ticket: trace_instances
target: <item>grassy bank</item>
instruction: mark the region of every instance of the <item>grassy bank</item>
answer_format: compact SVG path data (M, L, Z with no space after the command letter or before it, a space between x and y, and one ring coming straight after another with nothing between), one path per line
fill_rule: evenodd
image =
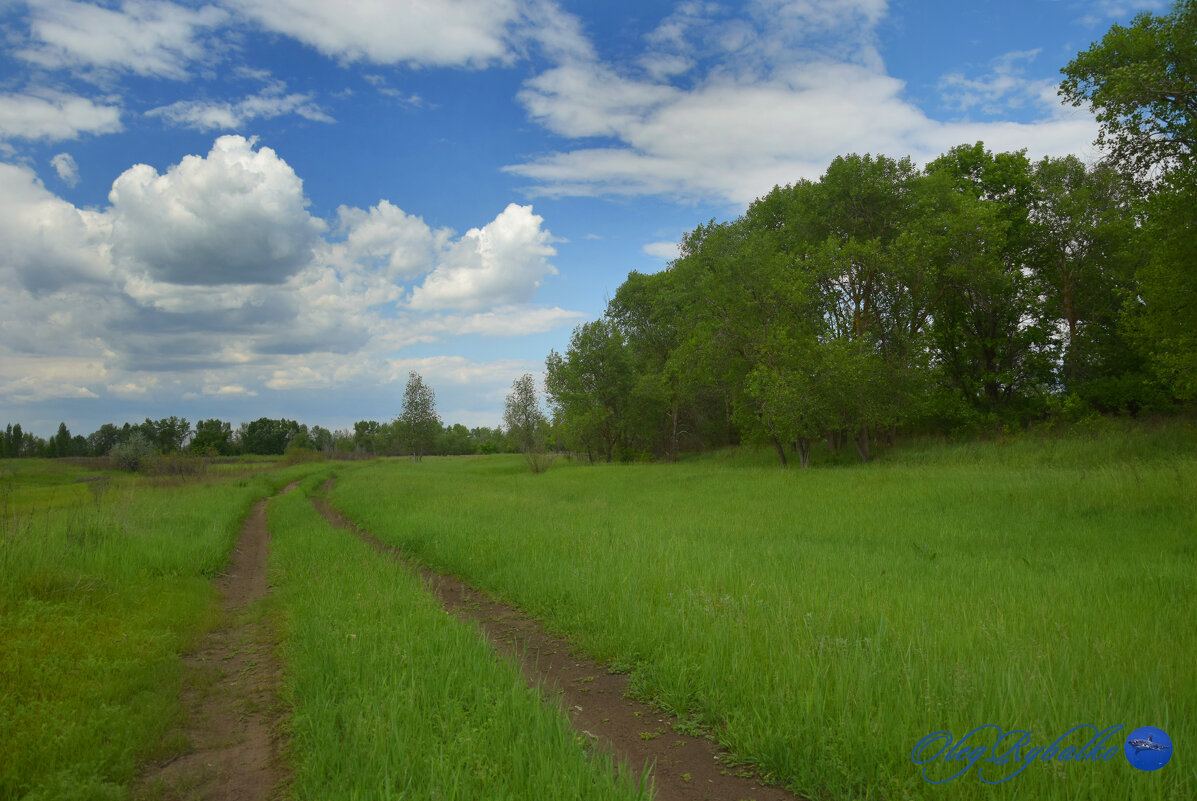
M313 467L248 474L209 475L205 480L155 480L38 460L0 462L0 746L0 798L63 799L126 798L139 760L168 756L184 744L163 739L177 715L181 673L179 657L218 618L211 578L225 564L244 518L254 503Z
M736 752L792 787L815 798L1190 798L1197 794L1197 770L1178 756L1164 771L1141 773L1124 761L1037 763L998 787L980 783L976 770L940 787L925 783L910 753L923 736L943 729L959 736L984 723L1034 732L1029 745L1045 745L1077 724L1160 726L1178 743L1197 741L1197 692L1189 678L1197 641L1197 464L1191 432L1180 430L1146 445L1132 432L1092 432L1043 443L1031 438L969 446L927 446L889 454L878 464L800 472L753 466L754 454L719 455L677 465L556 467L534 477L514 458L379 463L345 474L333 494L333 503L372 532L541 616L599 656L629 668L641 693L705 725ZM941 763L928 769L931 778L950 776L957 769Z
M446 615L411 571L342 530L332 528L315 513L305 494L316 481L308 481L303 489L275 499L270 505L273 601L282 619L283 654L287 664L286 693L291 710L289 755L295 769L293 792L298 799L352 798L357 799L631 799L640 794L625 781L616 781L609 759L588 756L562 713L527 688L516 667L496 657L472 627Z

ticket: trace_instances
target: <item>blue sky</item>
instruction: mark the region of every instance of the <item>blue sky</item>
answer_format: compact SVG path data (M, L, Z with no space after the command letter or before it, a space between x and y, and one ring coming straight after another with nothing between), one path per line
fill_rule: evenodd
M0 2L0 417L47 436L64 420L74 433L89 433L103 423L172 415L242 421L283 416L335 429L396 416L409 369L432 384L445 422L497 426L510 383L523 372L541 373L548 349L565 350L573 325L596 316L630 270L659 271L684 232L709 219L733 217L772 186L818 176L834 156L854 151L930 160L955 144L983 141L993 150L1026 149L1032 158L1073 152L1093 160L1096 128L1088 111L1061 106L1054 93L1061 67L1111 26L1164 4L1147 0L957 2L902 0L755 0L740 3L517 0L357 0L213 0L209 2Z

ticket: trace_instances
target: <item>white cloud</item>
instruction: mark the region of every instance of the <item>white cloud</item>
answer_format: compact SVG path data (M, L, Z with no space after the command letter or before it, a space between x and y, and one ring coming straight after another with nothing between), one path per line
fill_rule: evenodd
M18 94L0 94L0 140L18 138L57 141L77 138L82 133L100 134L121 131L121 110L118 106L99 104L88 98L51 91L35 91Z
M0 277L11 270L11 277L3 281L8 286L18 285L33 293L51 292L70 285L102 283L110 279L111 271L105 248L110 229L107 220L98 213L79 209L48 191L29 168L0 163Z
M266 390L380 388L397 378L393 363L407 346L472 334L512 337L551 330L582 320L580 312L527 305L539 281L551 271L552 239L530 207L511 205L492 221L457 238L384 200L368 209L340 208L332 240L320 235L325 223L308 216L300 179L276 153L238 136L220 137L206 156L187 156L162 174L143 164L129 169L114 182L108 209L82 210L47 190L30 168L0 163L0 317L0 402L30 403L57 398L110 397L245 398ZM454 386L503 388L527 365L503 362L485 365L448 358L419 363ZM433 313L413 308L405 300L424 276ZM255 253L255 272L235 265L243 250Z
M432 269L439 251L448 243L451 233L446 229L434 231L419 217L410 215L385 200L367 210L343 206L338 209L339 231L345 235L345 241L332 247L326 257L330 262L344 266L349 264L368 265L384 270L387 276L400 280L415 277L428 272Z
M301 181L289 165L267 146L254 150L254 142L239 136L224 136L217 139L207 157L189 156L160 176L150 165L134 165L117 178L109 195L114 223L113 253L133 272L142 271L154 280L178 284L203 285L280 283L310 263L316 239L325 224L309 215Z
M509 42L512 26L519 20L519 7L516 0L441 0L433 4L422 0L357 0L351 10L325 0L227 0L228 4L255 19L268 29L294 37L327 55L348 62L362 61L380 64L405 63L414 65L479 67L510 60L513 56Z
M680 256L680 252L678 243L669 241L659 241L646 244L642 247L643 252L649 255L662 260L669 261L676 259Z
M68 153L63 152L56 155L51 159L50 163L55 169L60 179L65 183L72 188L77 185L79 181L78 166L73 157Z
M312 121L331 123L336 121L314 103L310 94L283 94L276 90L268 90L236 102L218 101L183 100L147 111L147 115L160 117L175 125L203 131L212 130L235 130L243 128L248 122L257 119L270 119L289 114L294 114Z
M884 0L860 0L848 4L830 0L758 0L737 18L715 5L687 3L648 37L649 48L638 66L614 65L589 57L563 57L558 64L525 82L519 97L530 117L552 132L568 139L595 139L582 147L544 154L504 170L534 180L531 195L658 194L746 203L780 183L819 176L835 156L851 152L908 155L925 162L952 145L983 140L993 148L1028 148L1033 156L1088 151L1097 129L1091 117L1053 101L1042 82L1019 74L1027 54L1012 54L991 77L956 81L962 103L983 92L1010 105L1015 99L1040 112L1038 121L981 123L933 120L904 97L905 83L886 74L876 48L875 27L887 9ZM670 61L692 59L695 66Z
M223 24L228 17L227 11L211 6L192 9L166 2L128 0L117 10L71 0L30 0L30 32L37 43L17 53L24 59L47 68L73 68L88 67L182 80L188 78L187 65L203 56L204 48L197 38L203 31Z
M481 310L492 306L529 302L547 274L556 274L556 270L546 259L556 254L550 233L542 228L543 218L532 213L532 207L510 204L495 220L480 228L472 229L447 247L436 268L412 294L411 308L425 310L444 309Z

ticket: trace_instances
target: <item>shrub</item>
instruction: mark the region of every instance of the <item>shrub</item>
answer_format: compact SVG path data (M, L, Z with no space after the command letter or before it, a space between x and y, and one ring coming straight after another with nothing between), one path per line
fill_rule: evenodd
M135 431L128 438L114 446L110 451L109 455L120 470L138 471L154 453L154 447L147 437L139 431Z

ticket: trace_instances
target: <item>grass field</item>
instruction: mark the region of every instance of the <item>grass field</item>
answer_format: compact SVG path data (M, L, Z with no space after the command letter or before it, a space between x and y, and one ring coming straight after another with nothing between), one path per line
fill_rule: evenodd
M314 467L241 474L229 467L202 481L152 479L40 460L15 460L0 463L0 740L0 799L125 799L139 761L167 756L186 745L163 737L178 716L182 668L179 658L216 619L212 577L224 563L251 504Z
M1138 772L1122 758L1093 762L1037 762L1003 785L982 784L975 769L941 787L926 783L910 757L916 743L931 732L948 731L958 737L983 724L1030 731L1028 746L1046 745L1078 724L1125 725L1122 739L1140 725L1159 725L1179 744L1197 742L1197 686L1190 680L1197 641L1197 453L1192 428L1104 432L1059 439L1028 438L962 446L930 445L896 452L871 465L805 471L778 471L767 453L719 454L675 465L583 466L558 463L546 475L530 475L517 457L384 462L345 472L331 497L336 506L377 536L532 611L600 657L632 671L638 692L709 730L744 759L793 788L814 798L1099 798L1187 799L1197 797L1197 766L1180 756L1158 773ZM965 765L928 765L928 778L946 778ZM1010 775L1019 764L986 768L989 779ZM1076 734L1060 746L1081 745L1089 738Z
M44 460L0 464L0 799L129 799L139 766L187 747L165 735L181 715L182 654L221 621L212 584L254 502L301 478L301 489L270 502L272 591L263 612L278 624L292 798L537 798L629 798L644 794L587 752L562 715L526 689L516 669L494 655L470 628L445 615L409 570L316 516L306 497L326 475L336 474L332 503L379 538L528 610L602 660L631 673L635 692L680 715L685 730L703 728L778 782L816 799L1073 798L1189 799L1197 796L1197 768L1184 754L1197 737L1197 690L1191 679L1197 629L1197 433L1180 424L1157 428L1098 428L1061 438L1024 436L980 443L907 445L866 466L826 458L818 469L779 471L770 452L744 449L690 457L675 465L582 465L561 460L543 475L531 475L517 456L342 464L220 465L197 476L144 478ZM931 780L965 774L940 786L927 783L911 756L917 742L935 731L960 736L983 724L1027 731L1027 747L1046 745L1077 725L1124 726L1111 745L1142 725L1159 726L1182 750L1163 770L1140 773L1117 753L1110 761L1034 762L1005 784L987 785L1024 765L934 761L925 767ZM994 742L991 729L974 736L973 747ZM1074 733L1060 747L1084 744L1088 733Z
M534 798L631 799L647 795L627 780L617 781L609 757L589 758L564 714L527 687L516 665L497 658L472 626L446 615L411 569L395 562L344 530L334 529L314 511L303 490L273 500L270 510L274 599L282 615L287 697L294 713L289 726L296 799L480 799L521 801Z

